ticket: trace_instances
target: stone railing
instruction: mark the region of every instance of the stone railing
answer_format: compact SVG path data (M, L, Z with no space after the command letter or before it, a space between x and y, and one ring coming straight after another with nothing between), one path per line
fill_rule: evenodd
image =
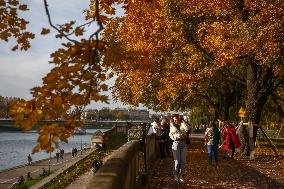
M102 132L99 130L95 133L94 134L91 139L91 148L95 148L97 143L100 144L105 145L109 139L113 136L117 135L119 133L127 133L127 131L128 125L121 125L115 124L112 128L104 132Z
M159 156L157 152L157 147L155 141L155 137L153 134L149 135L146 135L147 128L147 124L136 124L131 126L128 132L128 137L129 141L117 150L112 153L112 154L104 164L98 171L90 181L87 188L90 189L94 188L99 189L135 189L144 188L147 182L147 177L149 173L153 167L155 162L158 160Z

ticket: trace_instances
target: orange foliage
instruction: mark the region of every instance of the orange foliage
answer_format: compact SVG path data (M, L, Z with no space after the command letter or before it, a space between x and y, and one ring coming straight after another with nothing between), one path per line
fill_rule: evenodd
M10 38L14 38L16 41L16 45L11 49L14 51L18 49L22 50L26 50L30 47L30 43L29 41L34 38L34 34L31 33L26 31L27 25L28 25L28 21L27 21L22 18L18 17L18 12L21 11L27 11L28 9L27 5L23 4L20 4L18 0L13 0L9 1L5 0L0 0L0 21L1 19L0 26L0 40L8 41Z
M51 54L51 62L55 66L43 79L43 85L32 89L33 100L29 101L20 101L14 107L15 121L26 129L30 129L32 125L42 120L60 118L66 120L62 125L51 124L40 128L39 144L34 151L42 149L51 150L46 143L48 136L52 133L52 143L56 145L59 140L65 141L79 125L78 119L83 109L92 101L100 101L107 102L107 98L102 92L107 91L109 87L106 81L115 75L117 77L113 92L115 98L127 103L137 105L141 103L150 108L158 110L182 110L191 106L197 98L201 99L201 94L220 89L218 85L226 80L218 71L227 68L234 72L243 73L243 62L247 57L259 65L267 66L274 65L276 74L284 73L278 63L283 63L283 19L284 5L281 0L269 1L258 0L252 1L190 0L105 0L99 1L91 0L88 9L83 11L88 21L96 20L98 25L105 26L101 40L97 35L99 31L87 36L85 29L86 25L76 26L74 21L59 25L56 37L67 39L58 50ZM16 10L27 10L26 5L20 5L17 0L7 2L0 0L0 9L1 23L0 38L7 41L10 36L15 37L22 49L27 49L29 45L28 40L34 36L27 32L19 32L26 29L27 22L17 17ZM115 16L118 8L125 10L125 15L121 17ZM41 34L46 34L50 31L44 28ZM8 3L11 9L5 9ZM240 64L239 68L233 67ZM19 47L15 45L14 50ZM74 36L76 40L70 37Z
M238 1L172 0L158 0L154 1L132 1L127 4L126 14L124 18L111 18L104 32L104 40L108 43L110 48L105 51L105 64L115 70L118 75L118 79L115 85L115 97L132 104L142 103L161 110L180 110L190 106L192 100L202 92L209 90L211 84L206 82L206 78L217 79L219 71L226 67L226 69L248 58L259 65L270 66L279 62L283 57L283 42L282 21L284 5L279 1L242 1ZM203 87L197 90L197 84Z

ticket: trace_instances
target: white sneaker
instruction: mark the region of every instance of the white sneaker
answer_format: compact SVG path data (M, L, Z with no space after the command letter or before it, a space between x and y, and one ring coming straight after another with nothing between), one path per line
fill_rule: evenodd
M178 175L174 175L174 181L178 181L179 179Z
M181 176L180 175L179 180L182 184L183 183L185 182L185 179Z

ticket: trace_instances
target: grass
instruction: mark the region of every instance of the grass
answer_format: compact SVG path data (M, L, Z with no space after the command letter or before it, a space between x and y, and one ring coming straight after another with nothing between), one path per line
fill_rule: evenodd
M107 152L109 148L110 151L111 150L115 149L116 147L127 142L127 135L125 134L121 134L119 135L113 136L109 142L107 144Z
M12 187L11 189L27 189L33 185L40 181L44 178L46 177L44 176L39 176L33 179L26 180L22 185L17 185Z
M272 141L273 144L278 148L284 148L284 141ZM264 147L268 147L271 145L265 140L261 140L259 144L260 144L261 148L263 146Z
M265 130L265 131L270 138L276 138L277 136L277 130L276 130L268 129L270 130ZM257 135L259 138L263 139L264 137L264 136L261 130L259 128Z

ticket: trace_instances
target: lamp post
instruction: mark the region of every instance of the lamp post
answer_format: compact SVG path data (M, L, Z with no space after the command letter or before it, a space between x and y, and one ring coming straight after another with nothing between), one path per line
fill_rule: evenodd
M49 143L50 147L49 158L49 164L48 171L50 174L51 160L51 134L50 132L49 139L50 145Z
M81 142L80 140L81 144L81 156L82 154L82 135L84 134L81 134L81 140L80 138Z

